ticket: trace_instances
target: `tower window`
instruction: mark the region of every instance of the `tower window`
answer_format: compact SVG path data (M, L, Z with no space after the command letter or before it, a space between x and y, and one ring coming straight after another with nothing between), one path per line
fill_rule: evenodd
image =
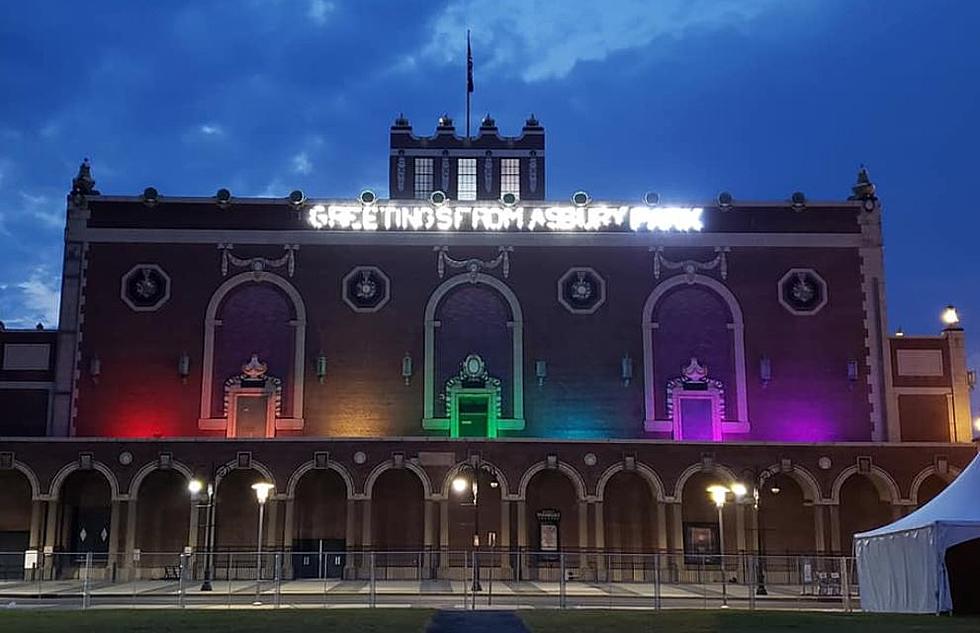
M512 193L516 195L519 200L520 196L520 166L519 159L515 158L506 158L501 160L501 179L500 194Z
M477 167L475 158L462 158L457 160L457 171L458 175L457 188L457 199L464 201L472 201L477 199Z
M433 191L433 158L415 158L414 163L415 170L414 179L414 194L416 199L427 199Z

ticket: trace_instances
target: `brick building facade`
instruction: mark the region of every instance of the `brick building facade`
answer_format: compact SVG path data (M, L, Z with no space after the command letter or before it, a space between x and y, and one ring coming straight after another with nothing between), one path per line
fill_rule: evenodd
M498 484L480 502L482 539L507 553L542 549L542 511L556 511L560 547L584 551L686 551L694 530L716 520L705 486L739 480L760 489L768 553L847 553L853 533L897 518L936 494L974 455L962 329L952 321L936 338L887 335L881 231L882 206L864 172L846 201L742 202L724 193L709 204L674 206L649 193L642 201L597 201L579 191L568 201L545 201L544 130L532 116L517 138L502 138L489 116L474 139L459 138L446 116L433 137L417 137L403 116L391 127L390 201L365 191L355 200L309 200L298 190L285 199L237 198L225 190L204 198L169 197L151 189L136 197L101 195L84 164L69 194L60 325L57 331L1 331L0 493L5 497L0 550L99 551L126 568L135 553L200 547L202 519L187 495L187 479L213 477L218 488L217 548L254 548L255 501L248 486L259 477L276 485L268 510L267 546L290 549L325 541L339 549L425 550L432 575L441 573L438 553L472 546L473 519L449 484L463 464L486 464ZM753 551L759 542L752 506L733 504L726 550Z

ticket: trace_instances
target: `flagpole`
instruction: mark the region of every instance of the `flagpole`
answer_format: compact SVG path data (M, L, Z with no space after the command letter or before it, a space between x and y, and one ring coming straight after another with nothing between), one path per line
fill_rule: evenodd
M472 81L472 57L470 45L470 31L468 28L467 33L467 76L466 99L466 137L468 141L471 137L471 103Z

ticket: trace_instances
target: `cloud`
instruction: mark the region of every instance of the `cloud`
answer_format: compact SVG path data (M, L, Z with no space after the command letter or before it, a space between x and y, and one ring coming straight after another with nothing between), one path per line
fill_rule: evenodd
M23 292L23 303L25 310L30 313L13 320L17 322L28 321L39 321L47 325L52 326L57 324L60 304L60 290L57 276L52 275L42 268L36 268L27 281L20 282L16 285Z
M422 48L422 55L439 62L461 64L465 58L465 32L472 28L473 49L478 81L480 68L508 73L516 72L527 82L564 78L581 62L600 61L613 54L647 46L658 38L681 37L691 31L736 27L746 24L770 8L780 6L775 0L625 0L614 3L591 0L565 0L557 11L554 3L543 0L451 0L446 8L433 23L428 43Z
M308 154L304 151L299 153L292 158L292 168L295 173L306 175L312 172L313 165L309 158Z
M19 192L26 213L48 226L60 229L65 227L65 216L63 211L57 209L48 196L41 194L31 194L24 192Z
M324 0L311 0L309 6L307 14L309 18L319 26L323 26L327 21L330 15L335 9L334 3Z
M210 123L204 123L199 128L200 133L206 136L219 136L223 134L223 129L219 125Z

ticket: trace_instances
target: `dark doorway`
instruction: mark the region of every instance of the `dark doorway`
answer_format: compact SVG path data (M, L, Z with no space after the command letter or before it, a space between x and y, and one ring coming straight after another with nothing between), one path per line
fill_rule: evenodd
M976 573L980 566L980 537L954 546L948 549L945 554L945 561L954 615L973 615L980 614L980 582L977 582Z
M307 578L342 578L346 556L346 542L342 539L296 539L293 544L293 566L294 578L298 579Z
M490 394L480 394L476 395L459 395L459 436L464 437L479 437L486 438L488 434L488 425L490 413L491 398Z

